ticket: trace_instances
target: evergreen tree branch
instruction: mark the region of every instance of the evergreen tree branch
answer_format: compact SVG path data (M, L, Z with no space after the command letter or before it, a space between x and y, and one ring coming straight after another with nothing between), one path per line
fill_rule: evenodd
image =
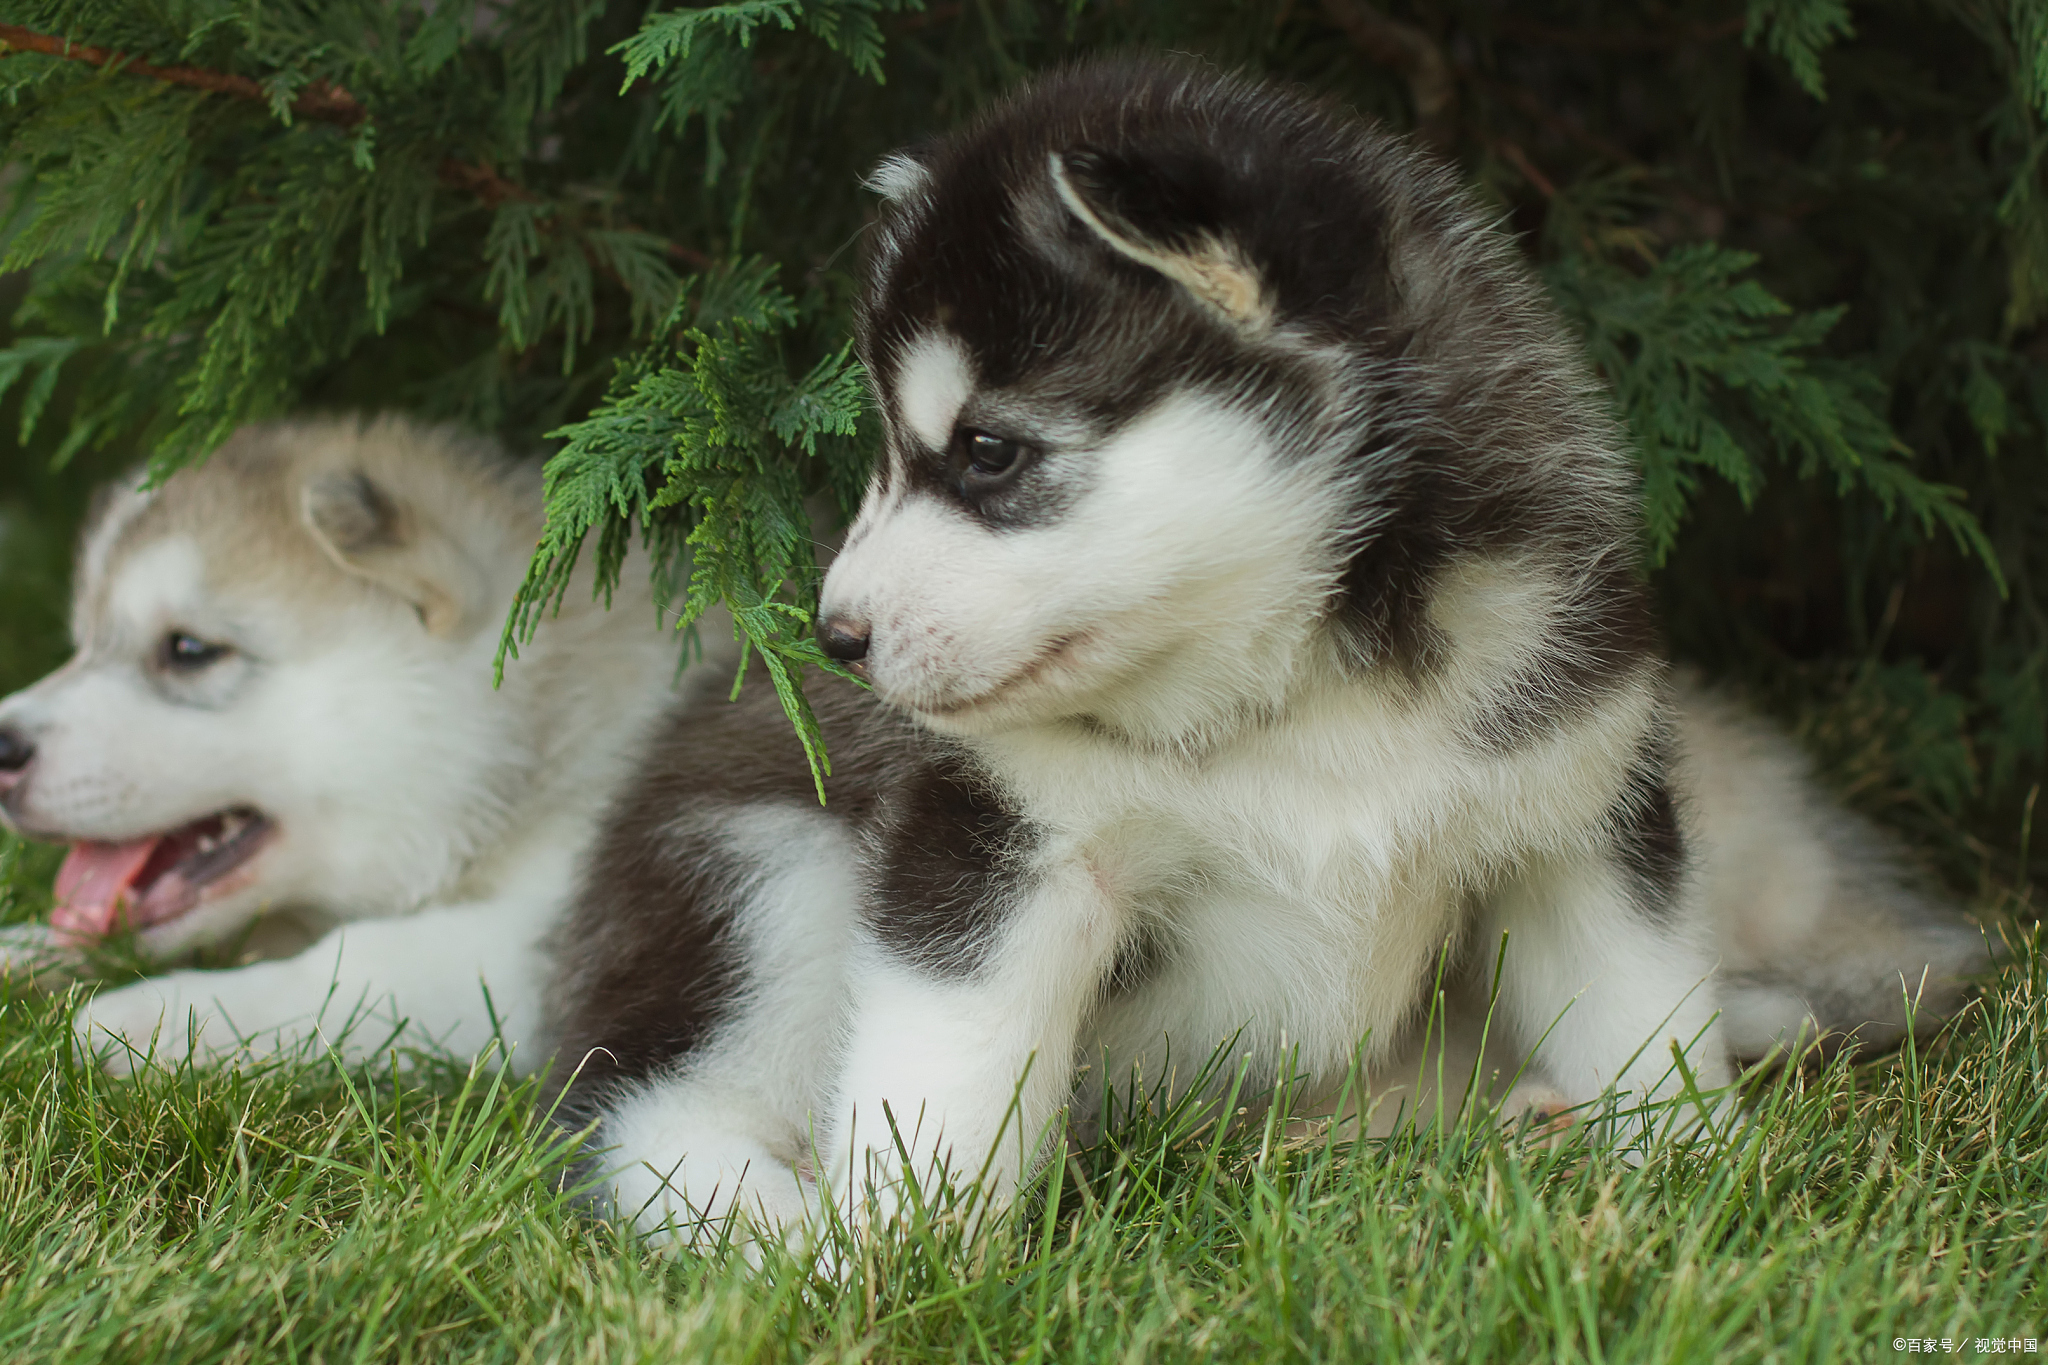
M556 432L545 541L506 648L576 580L613 583L637 543L669 607L686 618L721 602L813 746L800 682L825 664L808 634L818 581L808 519L820 497L849 514L864 489L876 435L843 341L859 278L846 253L872 208L857 175L891 147L954 122L1031 71L1098 51L1160 46L1291 78L1412 127L1441 154L1462 151L1580 329L1636 439L1652 561L1680 652L1789 698L1805 661L1868 657L1917 661L1855 674L1878 714L1914 718L1897 770L1919 791L1961 791L1945 754L1982 744L1989 790L2025 793L2048 746L2048 391L2040 323L2048 309L2048 0L1948 0L1908 8L1838 0L1706 0L1649 11L1614 0L1402 2L791 0L19 0L0 15L0 74L7 268L28 272L19 334L0 353L0 397L34 460L0 455L0 479L99 447L152 454L160 474L199 457L238 425L303 405L402 405L534 445ZM1896 633L1871 622L1897 580L1911 583Z
M0 56L29 51L196 89L269 105L270 95L259 82L248 77L192 66L159 66L132 59L125 54L12 25L0 24ZM471 164L449 157L438 166L439 179L451 188L471 194L489 208L509 201L538 202L537 196L503 177L487 164ZM355 127L370 118L369 112L346 88L318 79L308 84L287 106L294 115L347 128Z
M247 77L191 66L158 66L132 59L125 54L12 25L0 24L0 44L11 52L33 52L120 71L176 85L267 103L271 98L259 82ZM324 81L312 81L288 106L295 115L351 128L368 117L368 112L346 89Z

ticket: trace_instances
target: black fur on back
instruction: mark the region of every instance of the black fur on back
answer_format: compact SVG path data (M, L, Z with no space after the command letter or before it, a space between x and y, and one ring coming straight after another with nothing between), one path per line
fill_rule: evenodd
M723 817L737 808L770 804L819 809L804 757L772 687L758 669L735 704L704 700L677 710L650 744L634 781L620 793L589 856L577 899L552 941L558 970L549 995L550 1039L563 1123L573 1127L590 1118L619 1086L653 1075L705 1042L745 987L742 956L729 940L731 917L760 870L734 856L723 836ZM922 966L941 972L972 972L994 923L984 891L1000 885L1032 838L995 789L951 744L917 731L852 684L826 677L807 688L833 758L824 814L849 826L859 844L866 917L877 940Z

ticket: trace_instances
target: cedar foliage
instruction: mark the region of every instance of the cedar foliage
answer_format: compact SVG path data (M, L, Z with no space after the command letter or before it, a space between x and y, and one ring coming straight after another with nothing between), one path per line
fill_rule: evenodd
M846 338L869 165L892 147L953 125L1032 70L1098 49L1166 47L1299 81L1415 135L1455 162L1521 241L1613 391L1644 466L1645 547L1676 650L1796 715L1853 795L1941 838L1957 874L2023 886L2048 717L2048 0L1387 0L747 0L704 6L553 0L10 0L0 31L0 127L11 166L1 268L28 273L0 373L23 453L0 478L0 565L14 584L45 584L71 486L50 464L104 469L138 451L166 475L245 421L305 406L402 406L550 449L547 532L505 635L508 654L561 592L580 553L614 576L635 535L671 570L689 553L681 617L723 599L812 744L801 688L816 582L806 501L849 512L876 438ZM0 602L21 659L50 648L47 587Z

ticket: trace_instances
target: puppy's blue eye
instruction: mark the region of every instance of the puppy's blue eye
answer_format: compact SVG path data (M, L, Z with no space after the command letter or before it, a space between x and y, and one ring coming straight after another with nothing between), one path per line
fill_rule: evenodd
M1028 464L1035 452L1032 447L1017 441L974 430L964 430L955 437L956 451L963 462L962 472L971 483L985 487L1013 476Z
M170 631L163 639L159 648L160 661L166 669L178 672L195 672L208 667L226 657L233 650L230 646L209 642L182 631Z

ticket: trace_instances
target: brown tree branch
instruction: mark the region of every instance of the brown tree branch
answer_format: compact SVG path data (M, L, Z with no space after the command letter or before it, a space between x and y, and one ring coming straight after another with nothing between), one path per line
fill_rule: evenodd
M271 98L259 82L247 77L190 66L159 66L131 59L124 54L11 25L0 24L0 57L30 51L213 93L268 104ZM501 175L489 163L471 163L449 156L437 165L437 177L447 187L474 196L485 208L495 208L509 201L540 203L541 197ZM346 89L325 81L314 81L288 105L293 114L350 128L370 119L369 111ZM667 253L698 270L708 270L714 262L704 253L676 243L668 243Z
M10 25L0 24L0 56L30 51L214 93L267 104L271 98L260 83L250 78L193 66L164 67L137 61L117 52ZM451 188L474 195L485 207L494 208L508 201L539 202L539 197L500 175L488 164L471 164L452 157L443 160L436 170L441 181ZM288 106L295 115L351 128L369 119L369 111L346 89L323 80L309 83Z
M0 46L11 52L33 52L102 67L114 67L124 72L178 85L269 104L269 95L257 81L246 77L189 66L162 67L132 59L124 54L11 25L0 24ZM369 114L346 89L324 81L315 81L304 88L288 106L295 115L348 127L362 122Z
M1448 154L1455 142L1457 93L1452 69L1435 42L1421 28L1389 18L1366 0L1322 0L1322 12L1331 23L1342 30L1369 60L1400 73L1408 83L1416 114L1418 136L1435 151Z

